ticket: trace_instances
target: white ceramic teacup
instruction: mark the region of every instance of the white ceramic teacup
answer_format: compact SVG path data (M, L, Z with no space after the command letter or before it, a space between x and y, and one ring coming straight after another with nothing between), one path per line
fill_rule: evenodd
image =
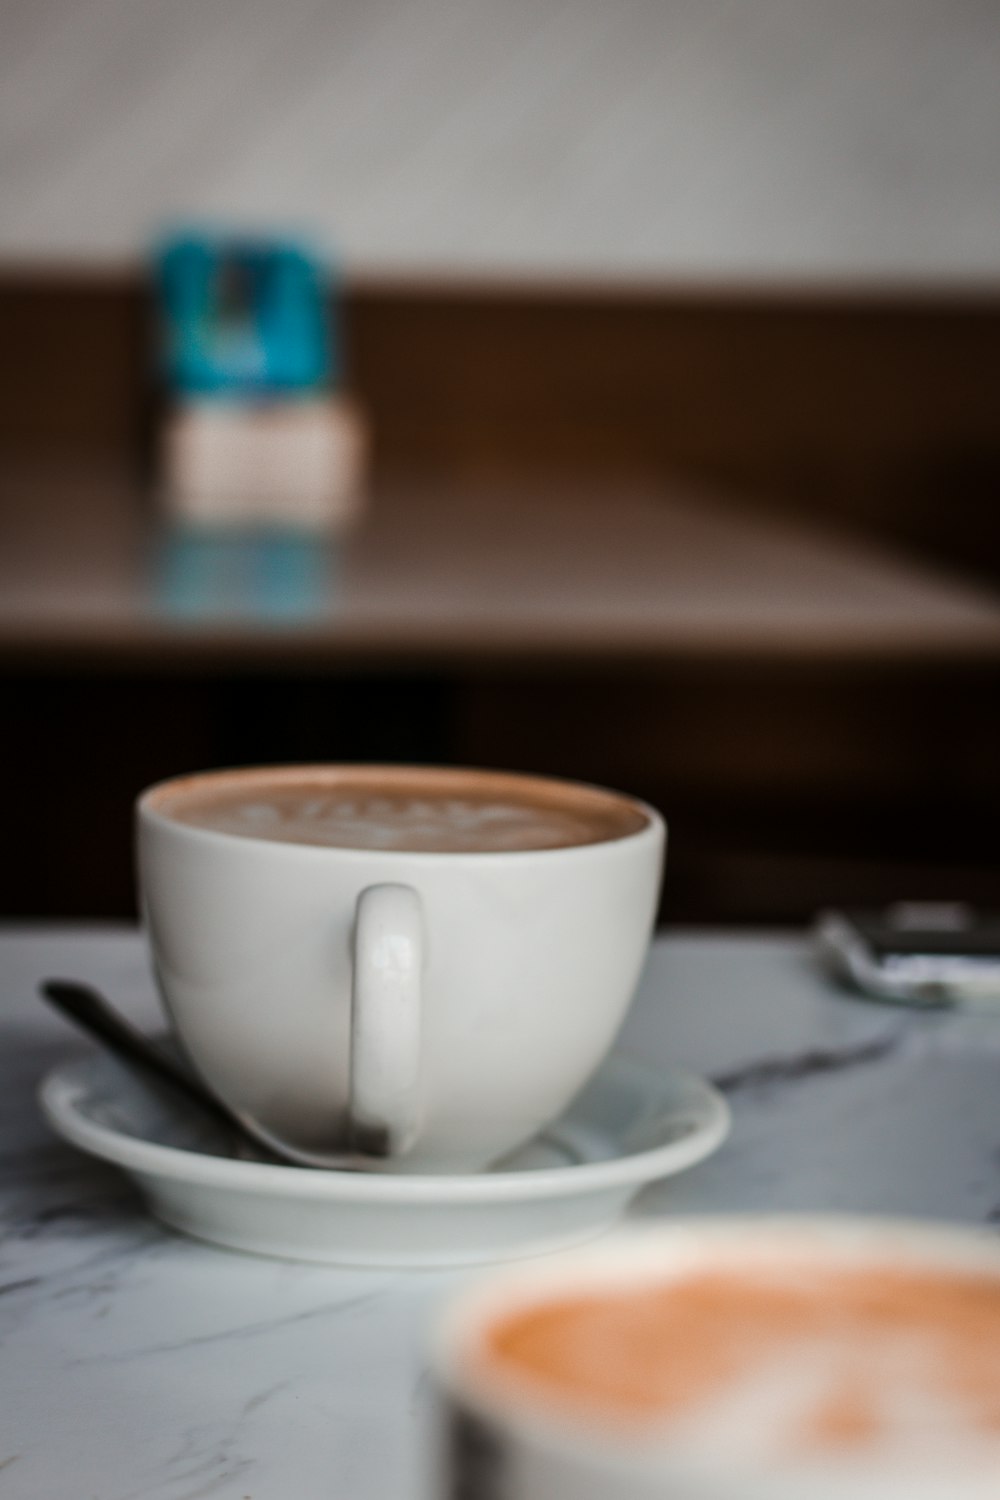
M652 808L620 794L559 781L494 773L391 767L290 767L214 773L157 784L139 798L137 809L141 902L158 983L178 1038L202 1078L225 1103L277 1139L304 1150L331 1152L356 1147L389 1171L475 1171L519 1146L559 1114L606 1054L631 999L648 945L657 904L665 838L664 822ZM627 814L631 832L596 842L533 849L439 851L321 846L191 825L173 811L188 788L317 775L349 788L353 777L413 788L526 788L571 807Z

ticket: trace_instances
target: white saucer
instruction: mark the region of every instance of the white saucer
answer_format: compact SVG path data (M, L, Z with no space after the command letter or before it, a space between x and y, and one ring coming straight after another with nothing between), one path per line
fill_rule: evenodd
M107 1055L97 1054L51 1072L41 1085L40 1102L52 1126L73 1145L123 1168L135 1180L154 1214L164 1223L193 1236L238 1250L305 1261L390 1267L454 1265L547 1251L591 1239L618 1219L641 1186L684 1170L716 1150L729 1130L729 1109L709 1083L673 1070L655 1071L620 1056L609 1059L563 1117L539 1138L488 1172L462 1176L398 1176L312 1170L240 1160L220 1153L219 1138L159 1089L146 1084Z

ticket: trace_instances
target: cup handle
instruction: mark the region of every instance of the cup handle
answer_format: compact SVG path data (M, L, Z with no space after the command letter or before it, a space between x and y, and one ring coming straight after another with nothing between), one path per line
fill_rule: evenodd
M403 884L378 884L362 890L357 899L354 928L349 1101L349 1134L352 1148L367 1155L383 1157L404 1155L414 1142L418 1128L421 1027L421 994L424 940L422 903L415 889Z

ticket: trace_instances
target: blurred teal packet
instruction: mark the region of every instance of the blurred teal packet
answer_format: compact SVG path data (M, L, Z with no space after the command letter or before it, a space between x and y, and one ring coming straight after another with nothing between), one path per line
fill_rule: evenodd
M186 233L167 238L153 257L161 323L160 369L167 388L179 398L279 399L326 391L340 382L340 339L332 309L336 282L330 270L300 244L278 237Z
M154 262L161 315L161 369L168 397L159 418L157 499L167 521L206 529L295 528L335 534L350 526L363 510L369 448L367 423L361 406L341 386L341 360L335 313L336 282L317 257L298 243L280 237L185 233L162 242Z

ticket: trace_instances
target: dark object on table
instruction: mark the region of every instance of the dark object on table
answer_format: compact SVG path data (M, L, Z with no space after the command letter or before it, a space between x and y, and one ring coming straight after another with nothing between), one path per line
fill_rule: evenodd
M1000 913L978 911L962 903L900 902L880 911L826 911L818 916L813 933L821 958L834 973L868 996L897 1003L924 1006L983 1004L1000 1008Z

